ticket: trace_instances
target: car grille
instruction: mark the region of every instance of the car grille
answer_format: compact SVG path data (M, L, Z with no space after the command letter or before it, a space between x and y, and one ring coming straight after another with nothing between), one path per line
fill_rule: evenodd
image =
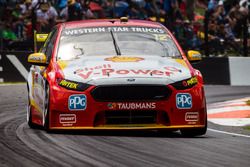
M134 101L153 100L159 100L166 99L170 96L171 92L171 91L167 86L163 85L114 85L110 86L97 86L91 93L94 99L98 101Z
M134 111L126 110L120 110L118 111L105 111L105 123L106 125L123 124L151 124L156 123L157 113L157 111L149 110L141 111L143 110L132 110Z

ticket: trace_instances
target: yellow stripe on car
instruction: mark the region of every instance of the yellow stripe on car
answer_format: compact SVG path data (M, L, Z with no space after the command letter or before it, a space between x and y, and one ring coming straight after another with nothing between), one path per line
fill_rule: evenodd
M106 126L90 127L52 127L50 128L55 130L57 129L74 130L129 130L133 129L138 130L149 130L166 129L177 129L194 128L202 128L206 126L204 125L179 125L173 126L155 125L151 126L147 125L144 126L140 125L140 126L138 125L137 127L132 125L133 126L128 125L128 127L125 127L125 125L114 125L110 126L104 125Z
M63 60L59 60L58 63L59 67L63 70L64 69L68 66L68 61Z
M180 64L186 68L188 68L188 67L185 61L181 59L175 59L176 62Z

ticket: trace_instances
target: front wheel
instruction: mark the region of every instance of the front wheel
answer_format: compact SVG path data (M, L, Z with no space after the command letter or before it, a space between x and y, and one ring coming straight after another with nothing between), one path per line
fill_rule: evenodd
M38 126L32 122L32 116L31 105L30 98L28 98L27 113L27 122L29 127L33 129L39 128L38 127Z

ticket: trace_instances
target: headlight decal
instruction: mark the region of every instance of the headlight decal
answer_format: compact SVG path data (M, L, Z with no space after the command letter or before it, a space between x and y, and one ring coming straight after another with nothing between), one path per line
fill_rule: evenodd
M90 85L83 83L72 81L71 81L64 79L59 79L58 81L58 85L67 89L72 90L83 91L87 89L87 87L88 89Z
M185 81L187 85L187 86L191 86L197 84L198 83L198 79L195 77L193 77Z
M64 80L61 80L59 83L60 86L65 87L71 89L77 89L77 87L79 84L72 82Z
M197 84L198 82L198 80L196 76L192 77L186 80L181 81L171 84L175 89L180 90L184 90L190 88L191 88Z

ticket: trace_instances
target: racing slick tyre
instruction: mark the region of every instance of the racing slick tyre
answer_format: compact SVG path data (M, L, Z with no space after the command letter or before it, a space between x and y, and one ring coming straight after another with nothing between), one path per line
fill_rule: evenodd
M185 137L191 137L200 136L205 134L207 130L207 120L206 118L205 127L201 128L189 129L182 129L180 130L182 135Z
M27 122L29 127L33 129L37 128L38 126L32 122L32 112L31 114L32 110L31 112L31 106L30 99L28 99L27 114Z
M44 108L43 119L43 123L44 129L48 132L50 131L49 122L50 124L49 111L49 105L50 97L49 93L50 91L49 86L50 85L46 84L45 89L45 97Z

